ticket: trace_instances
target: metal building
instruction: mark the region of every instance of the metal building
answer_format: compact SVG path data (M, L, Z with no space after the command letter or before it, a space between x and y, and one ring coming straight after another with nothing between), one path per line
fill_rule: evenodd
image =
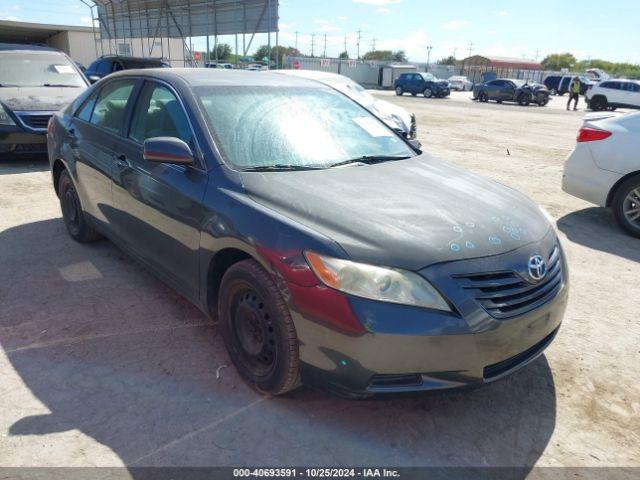
M138 43L141 50L148 53L144 56L153 56L153 46L158 40L162 46L164 39L179 39L184 43L187 53L182 60L185 65L193 64L192 41L193 37L206 37L208 51L210 51L210 41L213 36L214 51L219 35L235 35L235 55L246 57L251 48L256 34L268 34L268 45L272 46L272 34L275 34L275 44L278 45L278 0L80 0L90 7L93 18L96 54L101 55L114 52L112 46L118 43ZM173 62L170 52L161 52L161 57ZM105 40L108 40L109 52L104 50Z
M520 78L530 75L529 72L537 72L543 69L539 62L533 60L517 58L477 55L464 59L462 64L461 75L467 76L471 81L476 82L482 81L482 76L488 72L493 72L497 77Z

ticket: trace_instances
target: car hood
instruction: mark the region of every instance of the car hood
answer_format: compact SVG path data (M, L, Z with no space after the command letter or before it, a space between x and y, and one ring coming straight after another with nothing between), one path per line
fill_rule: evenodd
M246 192L256 201L336 241L353 261L415 270L445 261L458 260L501 254L543 239L551 226L538 207L524 196L514 190L424 154L411 159L373 165L295 172L241 173L241 179Z
M11 110L24 111L57 111L69 104L81 93L86 89L82 87L75 88L65 87L2 87L0 90L0 102Z

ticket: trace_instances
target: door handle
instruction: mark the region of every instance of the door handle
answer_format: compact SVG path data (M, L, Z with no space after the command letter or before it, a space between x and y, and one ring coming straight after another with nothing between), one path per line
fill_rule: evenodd
M116 166L121 170L123 170L132 166L130 163L127 159L126 155L122 154L118 156L117 155Z

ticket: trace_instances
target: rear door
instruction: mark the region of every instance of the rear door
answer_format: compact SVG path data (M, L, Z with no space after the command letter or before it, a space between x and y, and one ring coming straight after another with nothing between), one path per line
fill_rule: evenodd
M68 142L74 160L77 179L77 186L84 210L105 226L110 229L112 217L112 202L111 172L114 161L114 150L124 118L124 111L136 81L131 79L109 82L87 99L73 118L68 129Z
M175 287L190 298L197 299L199 294L199 266L198 262L202 216L201 204L206 188L208 175L200 160L194 166L182 166L146 161L143 157L143 144L146 139L156 137L173 137L181 139L190 146L196 157L200 157L199 150L187 113L176 91L168 85L159 81L145 80L132 112L127 134L117 143L113 177L113 193L117 216L118 236L147 263Z

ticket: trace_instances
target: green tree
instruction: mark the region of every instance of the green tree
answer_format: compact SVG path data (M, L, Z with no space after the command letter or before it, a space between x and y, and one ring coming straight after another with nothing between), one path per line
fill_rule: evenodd
M349 59L349 55L347 51L343 51L339 56L339 59L344 60L345 60Z
M256 52L254 56L256 60L261 61L265 58L271 56L269 55L270 51L268 45L264 45L260 47L259 47Z
M441 59L437 61L437 64L444 65L455 65L459 64L459 61L452 55Z
M269 45L263 45L255 52L254 56L257 61L263 61L264 58L269 58L272 62L276 62L279 58L279 64L282 65L285 56L292 56L297 57L302 55L300 51L294 47L274 46L269 50Z
M407 62L407 57L405 52L401 50L399 51L393 52L389 50L374 50L366 53L363 57L364 60L385 61L393 61L403 63Z
M232 51L231 46L225 43L219 43L214 49L214 50L209 52L209 60L215 60L216 58L221 61L227 60L231 57ZM217 51L217 56L216 54Z
M543 69L548 70L561 70L564 68L571 69L575 66L577 62L576 58L572 54L567 52L568 53L558 53L549 55L542 60L542 65Z

